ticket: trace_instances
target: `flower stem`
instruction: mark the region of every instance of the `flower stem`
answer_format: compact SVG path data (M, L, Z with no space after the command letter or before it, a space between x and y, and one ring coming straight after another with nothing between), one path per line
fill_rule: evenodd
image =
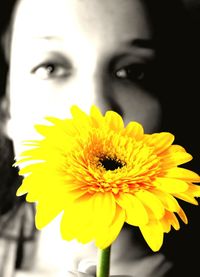
M111 246L108 247L102 250L100 248L98 251L98 259L97 268L96 277L109 277L110 261Z

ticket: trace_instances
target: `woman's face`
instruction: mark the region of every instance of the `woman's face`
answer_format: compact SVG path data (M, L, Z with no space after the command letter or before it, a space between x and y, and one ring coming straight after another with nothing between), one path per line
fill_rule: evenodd
M152 132L157 130L160 116L160 105L147 88L146 81L149 77L151 66L154 61L156 53L153 47L151 24L141 0L19 0L13 16L10 62L10 77L8 86L10 101L10 119L8 123L8 132L14 142L16 156L21 150L21 139L31 139L35 136L33 125L39 122L46 116L57 116L63 118L69 116L70 106L76 104L88 113L92 104L99 106L103 112L110 109L117 111L122 115L126 123L132 120L136 120L143 124L146 132ZM60 252L59 239L54 235L55 250L47 255L49 260L54 264L56 259L55 254ZM65 249L66 255L70 252L70 257L77 254L75 250L71 251ZM116 255L125 252L113 251L113 261ZM129 240L123 248L129 247ZM123 256L119 259L123 262ZM91 252L92 258L95 253ZM49 262L49 267L53 266ZM56 258L60 259L61 255ZM52 258L48 255L52 254Z
M71 105L76 104L88 113L92 104L99 106L103 112L110 109L117 111L122 115L126 123L131 120L135 120L143 124L146 132L154 132L158 126L160 115L160 105L158 101L149 91L145 83L155 58L155 49L153 48L151 24L141 0L50 0L20 0L16 7L13 20L11 45L9 90L10 94L10 120L8 124L8 131L13 139L16 153L18 152L20 140L30 138L33 134L33 125L49 114L63 118L68 116Z

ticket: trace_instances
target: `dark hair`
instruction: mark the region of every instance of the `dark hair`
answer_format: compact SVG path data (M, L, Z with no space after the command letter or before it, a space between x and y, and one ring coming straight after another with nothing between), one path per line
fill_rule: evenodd
M175 142L185 147L187 151L193 155L194 157L193 161L186 166L198 171L200 169L199 164L199 153L198 142L200 138L199 132L196 131L196 126L193 122L197 119L198 101L198 92L199 86L195 64L199 61L198 57L200 52L197 44L196 33L194 36L194 26L188 12L181 1L168 0L168 1L150 0L152 1L146 1L149 10L152 15L155 33L155 42L158 54L155 73L153 80L154 84L154 93L161 103L163 112L160 130L172 132L175 136Z
M198 125L193 123L197 122L198 103L197 98L199 85L194 63L200 52L195 39L192 26L187 13L181 1L177 0L140 0L145 2L145 4L153 21L155 45L158 53L158 57L155 66L155 73L152 79L152 89L155 96L159 98L162 106L163 114L161 122L161 130L172 132L175 136L175 142L185 147L187 151L193 155L194 159L186 166L198 172L199 168L199 150L200 132L197 131ZM176 260L178 267L178 273L170 272L170 277L177 276L189 276L192 272L196 273L196 271L191 271L195 264L198 266L198 258L185 252L193 253L193 247L200 244L199 235L200 231L199 216L199 209L185 203L181 203L191 219L189 226L182 226L178 234L174 232L166 238L163 249L172 260ZM12 143L1 131L0 136L0 153L1 157L0 166L0 215L17 205L19 205L24 201L24 197L18 198L15 196L16 190L21 181L16 170L12 165L14 158ZM16 0L2 0L0 10L0 37L2 37L10 22L11 16ZM9 68L4 55L2 45L0 51L0 101L5 97L6 80ZM184 273L181 272L182 265L184 265ZM181 249L184 242L185 251ZM0 116L4 116L1 111Z
M193 160L183 166L199 173L200 171L200 133L198 130L198 116L199 104L198 97L200 86L199 77L198 79L199 72L195 69L198 68L200 57L200 51L198 35L200 28L200 20L197 26L197 20L193 21L192 13L184 8L182 1L166 0L168 1L153 1L146 1L153 16L154 23L156 32L155 37L158 53L157 72L155 83L156 86L154 92L161 102L163 114L161 124L161 131L169 131L175 135L175 143L181 145L193 156ZM200 234L199 213L199 207L196 207L183 201L178 201L188 216L189 224L187 225L180 223L181 227L178 232L172 230L170 234L165 236L164 244L161 250L167 255L170 260L174 261L175 267L170 271L168 276L193 276L198 271L198 267L194 268L199 262L198 255L193 254L194 248L198 249L200 246L199 232ZM152 6L152 2L157 4ZM168 2L166 6L164 2Z
M0 237L3 237L8 240L15 240L17 249L16 256L15 267L18 268L20 267L22 262L23 252L23 248L24 242L28 239L24 233L24 225L26 224L25 219L22 223L20 227L20 234L17 234L17 237L10 237L7 233L10 227L10 223L18 221L15 220L21 220L20 216L16 217L20 212L21 207L25 204L25 196L20 197L16 197L16 192L22 181L22 177L18 175L18 169L12 166L14 162L14 153L13 144L11 140L5 135L4 130L4 124L6 120L7 116L6 112L3 108L1 104L4 99L6 90L7 75L9 70L9 65L4 54L3 43L2 39L4 35L6 30L10 24L11 16L16 1L12 0L5 0L3 6L0 10L0 69L0 121L0 165ZM32 236L34 236L35 230L33 226Z
M21 177L19 177L17 169L12 166L14 159L14 154L12 142L10 139L5 136L3 129L3 124L5 120L6 116L1 105L0 110L0 120L1 118L0 127L0 180L1 180L0 185L0 215L1 215L15 208L19 205L24 201L24 197L18 198L16 196L16 191L19 186L21 182ZM10 23L11 17L16 1L17 0L4 0L1 2L0 15L0 43L1 41L0 50L0 101L1 103L5 96L7 76L9 70L9 66L7 62L4 54L2 38L3 38L4 34Z
M0 10L0 43L1 41L0 50L0 65L1 69L0 74L0 96L1 98L4 96L5 92L6 81L8 69L8 65L5 58L2 42L2 38L4 34L10 23L11 17L17 0L3 0L0 5L1 5Z

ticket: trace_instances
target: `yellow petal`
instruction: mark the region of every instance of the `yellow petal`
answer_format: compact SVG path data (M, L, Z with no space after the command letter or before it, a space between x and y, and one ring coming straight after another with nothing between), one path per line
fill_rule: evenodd
M40 161L40 162L27 165L23 168L20 169L19 174L21 175L25 175L32 172L36 172L34 173L39 175L42 174L43 170L42 165L44 162L45 161Z
M92 196L93 202L94 222L94 224L101 225L101 226L104 225L109 226L112 222L115 215L116 209L116 203L113 194L108 192L106 193L97 192Z
M145 240L149 246L153 251L158 251L161 247L163 243L163 229L162 225L159 221L155 221L143 226L140 226L140 230Z
M93 232L92 225L88 225L88 221L87 224L83 225L78 221L78 218L73 218L73 219L69 217L69 211L65 210L62 217L60 224L60 231L63 239L69 241L75 239L82 243L87 243L93 240ZM90 228L87 227L89 226Z
M165 174L165 177L170 178L175 178L180 179L185 181L194 182L200 182L200 176L194 172L190 170L183 168L177 167L169 169Z
M90 123L89 116L77 106L76 107L75 105L71 107L71 111L72 117L73 117L72 122L78 134L82 136L86 136L90 127Z
M144 190L140 190L140 191L135 193L136 197L143 203L143 205L147 206L153 213L155 217L155 218L159 219L163 217L164 215L164 208L162 203L154 194L149 191Z
M18 188L17 192L17 196L20 196L26 193L28 193L28 195L26 198L27 201L29 202L33 202L36 200L38 200L39 196L43 193L42 178L41 179L36 176L37 177L31 176L34 174L30 174L24 178L23 179L21 186ZM33 198L32 200L30 195L29 197L29 194L34 195Z
M160 132L162 133L157 133L149 135L146 135L146 139L145 140L148 144L149 145L154 147L155 149L156 154L159 154L169 148L173 142L174 141L174 137L171 133L165 132Z
M141 124L140 124L136 122L129 122L125 129L124 130L122 134L124 134L128 136L136 139L137 140L141 140L143 138L144 134L144 130Z
M99 128L103 126L102 125L104 122L104 118L102 114L99 109L95 106L93 105L90 110L90 112L91 118L95 128Z
M168 216L169 219L171 224L175 230L179 230L180 229L180 225L179 222L174 213L170 213Z
M189 183L188 186L189 184L188 193L193 195L195 197L200 197L200 185L197 185Z
M182 200L192 204L194 205L198 205L198 203L196 199L194 199L194 197L188 194L187 195L187 191L184 193L178 193L174 194L175 197Z
M29 186L25 183L20 184L22 185L17 189L16 195L19 196L21 196L27 193L28 191Z
M179 208L181 209L178 211L179 218L180 217L185 224L189 223L188 222L188 220L186 215L183 210L184 209Z
M164 233L169 233L171 229L171 224L168 219L167 213L169 212L167 210L165 214L165 215L160 221L160 222L162 225Z
M159 198L163 205L165 209L169 210L167 211L175 212L179 211L180 207L177 201L173 196L168 193L167 192L156 189L153 189L152 192L154 194Z
M107 111L105 115L105 121L111 129L117 132L122 130L124 126L124 123L121 116L115 112L111 111Z
M165 215L162 219L161 222L163 226L165 232L169 232L171 228L172 225L175 230L179 230L180 229L180 225L175 215L174 214L174 213L167 211L166 211Z
M73 119L77 119L77 118L81 121L82 119L86 120L85 119L87 120L88 119L88 115L76 105L71 106L71 109L70 109Z
M34 126L36 131L43 136L46 137L50 135L54 135L53 132L55 130L50 127L52 126L45 125L37 124Z
M168 150L164 153L163 153L161 157L161 161L163 162L163 167L166 168L172 168L179 165L186 163L192 160L193 156L186 152L184 148L178 145L171 145Z
M121 193L119 197L116 200L120 207L121 207L125 210L126 216L126 222L131 225L137 226L145 224L148 222L148 214L144 206L138 198L131 194L125 193Z
M35 221L36 227L37 229L41 229L52 221L63 209L63 202L61 198L60 201L56 201L52 202L52 199L46 199L41 202L38 203L36 207L36 212ZM53 205L51 204L54 203Z
M26 201L31 203L36 202L37 202L41 199L39 198L42 198L42 193L44 193L42 190L41 193L39 191L41 190L34 189L30 189L32 190L28 190L28 192L26 196Z
M185 181L171 178L165 178L157 177L155 182L154 183L157 188L157 189L162 190L168 193L177 193L186 191L188 189L188 185Z
M96 240L96 246L101 249L104 249L109 246L115 241L119 234L124 224L125 220L125 212L121 207L117 206L115 216L112 223L109 228L106 229L101 232L103 232Z
M70 203L65 206L65 210L61 221L61 232L63 239L69 240L75 238L79 240L80 241L87 241L92 240L93 229L93 225L92 224L94 216L93 209L93 199L90 197L86 196L82 196L81 198L77 200L73 203Z

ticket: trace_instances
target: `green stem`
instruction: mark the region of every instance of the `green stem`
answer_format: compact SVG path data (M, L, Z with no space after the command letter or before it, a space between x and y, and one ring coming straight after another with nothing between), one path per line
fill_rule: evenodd
M110 261L111 246L108 247L102 250L100 248L98 251L98 259L97 268L96 277L109 277Z

